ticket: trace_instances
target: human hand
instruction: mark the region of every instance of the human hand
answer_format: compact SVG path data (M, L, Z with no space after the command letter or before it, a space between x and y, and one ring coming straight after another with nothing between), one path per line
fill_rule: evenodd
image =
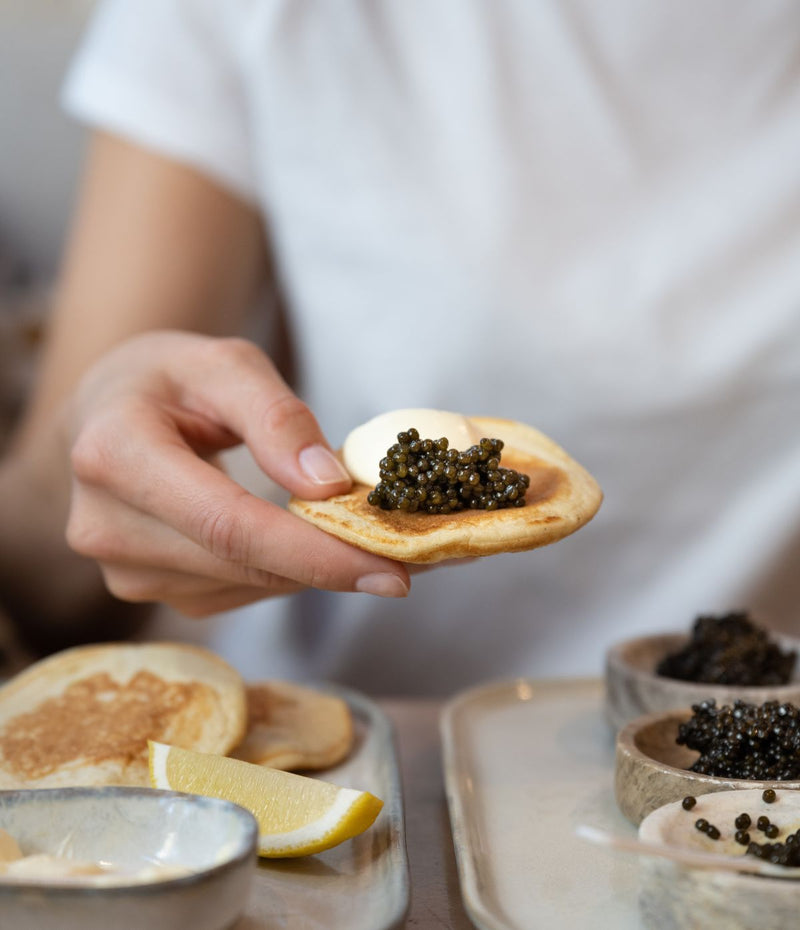
M66 539L74 550L99 562L108 590L124 601L161 601L190 616L205 616L270 596L286 594L307 586L340 591L359 591L390 597L406 596L410 583L407 567L347 545L270 502L254 497L225 474L215 456L244 441L259 466L278 484L302 498L317 499L348 491L352 481L330 450L311 412L290 390L267 357L253 344L237 339L217 339L188 333L163 331L141 335L119 346L92 367L81 383L69 415L73 489Z

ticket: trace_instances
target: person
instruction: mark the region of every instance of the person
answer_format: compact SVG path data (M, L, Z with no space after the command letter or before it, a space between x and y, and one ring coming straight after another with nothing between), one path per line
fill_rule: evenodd
M53 496L52 525L66 518L66 457L75 469L68 537L74 550L100 564L109 588L123 601L162 601L190 615L214 615L202 628L210 643L247 675L335 680L374 693L444 694L495 677L597 673L610 643L649 630L688 628L695 615L745 606L773 627L795 629L800 516L800 280L796 258L800 237L800 22L789 0L729 6L703 0L684 10L668 3L496 2L296 4L283 0L112 0L102 4L67 81L65 103L94 133L41 380L17 446L15 462L35 462ZM431 407L527 421L552 436L599 478L606 501L591 525L552 547L419 574L325 537L221 471L220 452L240 442L281 490L323 497L348 487L329 453L353 427L385 409ZM298 367L292 385L277 373L277 353L238 338L257 308L269 304L261 319L286 320ZM88 369L74 403L59 406ZM9 494L32 470L18 468Z

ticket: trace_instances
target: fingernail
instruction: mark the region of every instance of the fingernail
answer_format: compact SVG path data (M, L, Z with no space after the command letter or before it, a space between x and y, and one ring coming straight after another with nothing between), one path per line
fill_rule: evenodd
M383 597L391 597L396 598L408 596L409 587L396 575L388 573L374 573L362 576L357 581L355 587L357 591Z
M346 482L350 483L351 479L347 471L331 451L319 444L306 447L299 454L298 458L302 471L313 483L321 485Z

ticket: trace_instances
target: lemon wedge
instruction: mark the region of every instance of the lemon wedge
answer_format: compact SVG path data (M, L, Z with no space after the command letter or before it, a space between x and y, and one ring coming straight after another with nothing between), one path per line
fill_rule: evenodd
M363 832L373 823L384 803L369 792L340 786L324 781L223 756L196 752L157 742L148 741L150 780L153 787L197 794L231 801L251 811L259 824L259 856L271 858L297 857L321 852Z

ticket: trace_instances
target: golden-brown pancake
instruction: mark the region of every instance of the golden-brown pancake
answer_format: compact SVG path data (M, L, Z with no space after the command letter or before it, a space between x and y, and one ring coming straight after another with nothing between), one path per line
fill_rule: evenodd
M285 681L272 680L247 684L248 726L245 739L230 755L249 762L287 770L320 769L332 766L346 758L354 743L354 725L348 704L340 697Z
M503 439L502 465L525 473L531 478L525 506L489 511L465 510L446 515L383 510L366 502L370 487L356 483L349 493L320 501L291 498L288 509L324 530L358 547L396 560L413 563L433 563L448 559L483 556L504 552L526 550L552 543L576 531L594 516L602 500L602 492L591 474L548 437L534 428L511 420L471 417L472 422L483 437Z
M79 647L60 652L29 667L0 689L0 788L87 785L149 785L147 739L210 753L226 754L243 738L246 721L245 686L237 671L213 653L192 645L166 643L144 644L117 644Z

